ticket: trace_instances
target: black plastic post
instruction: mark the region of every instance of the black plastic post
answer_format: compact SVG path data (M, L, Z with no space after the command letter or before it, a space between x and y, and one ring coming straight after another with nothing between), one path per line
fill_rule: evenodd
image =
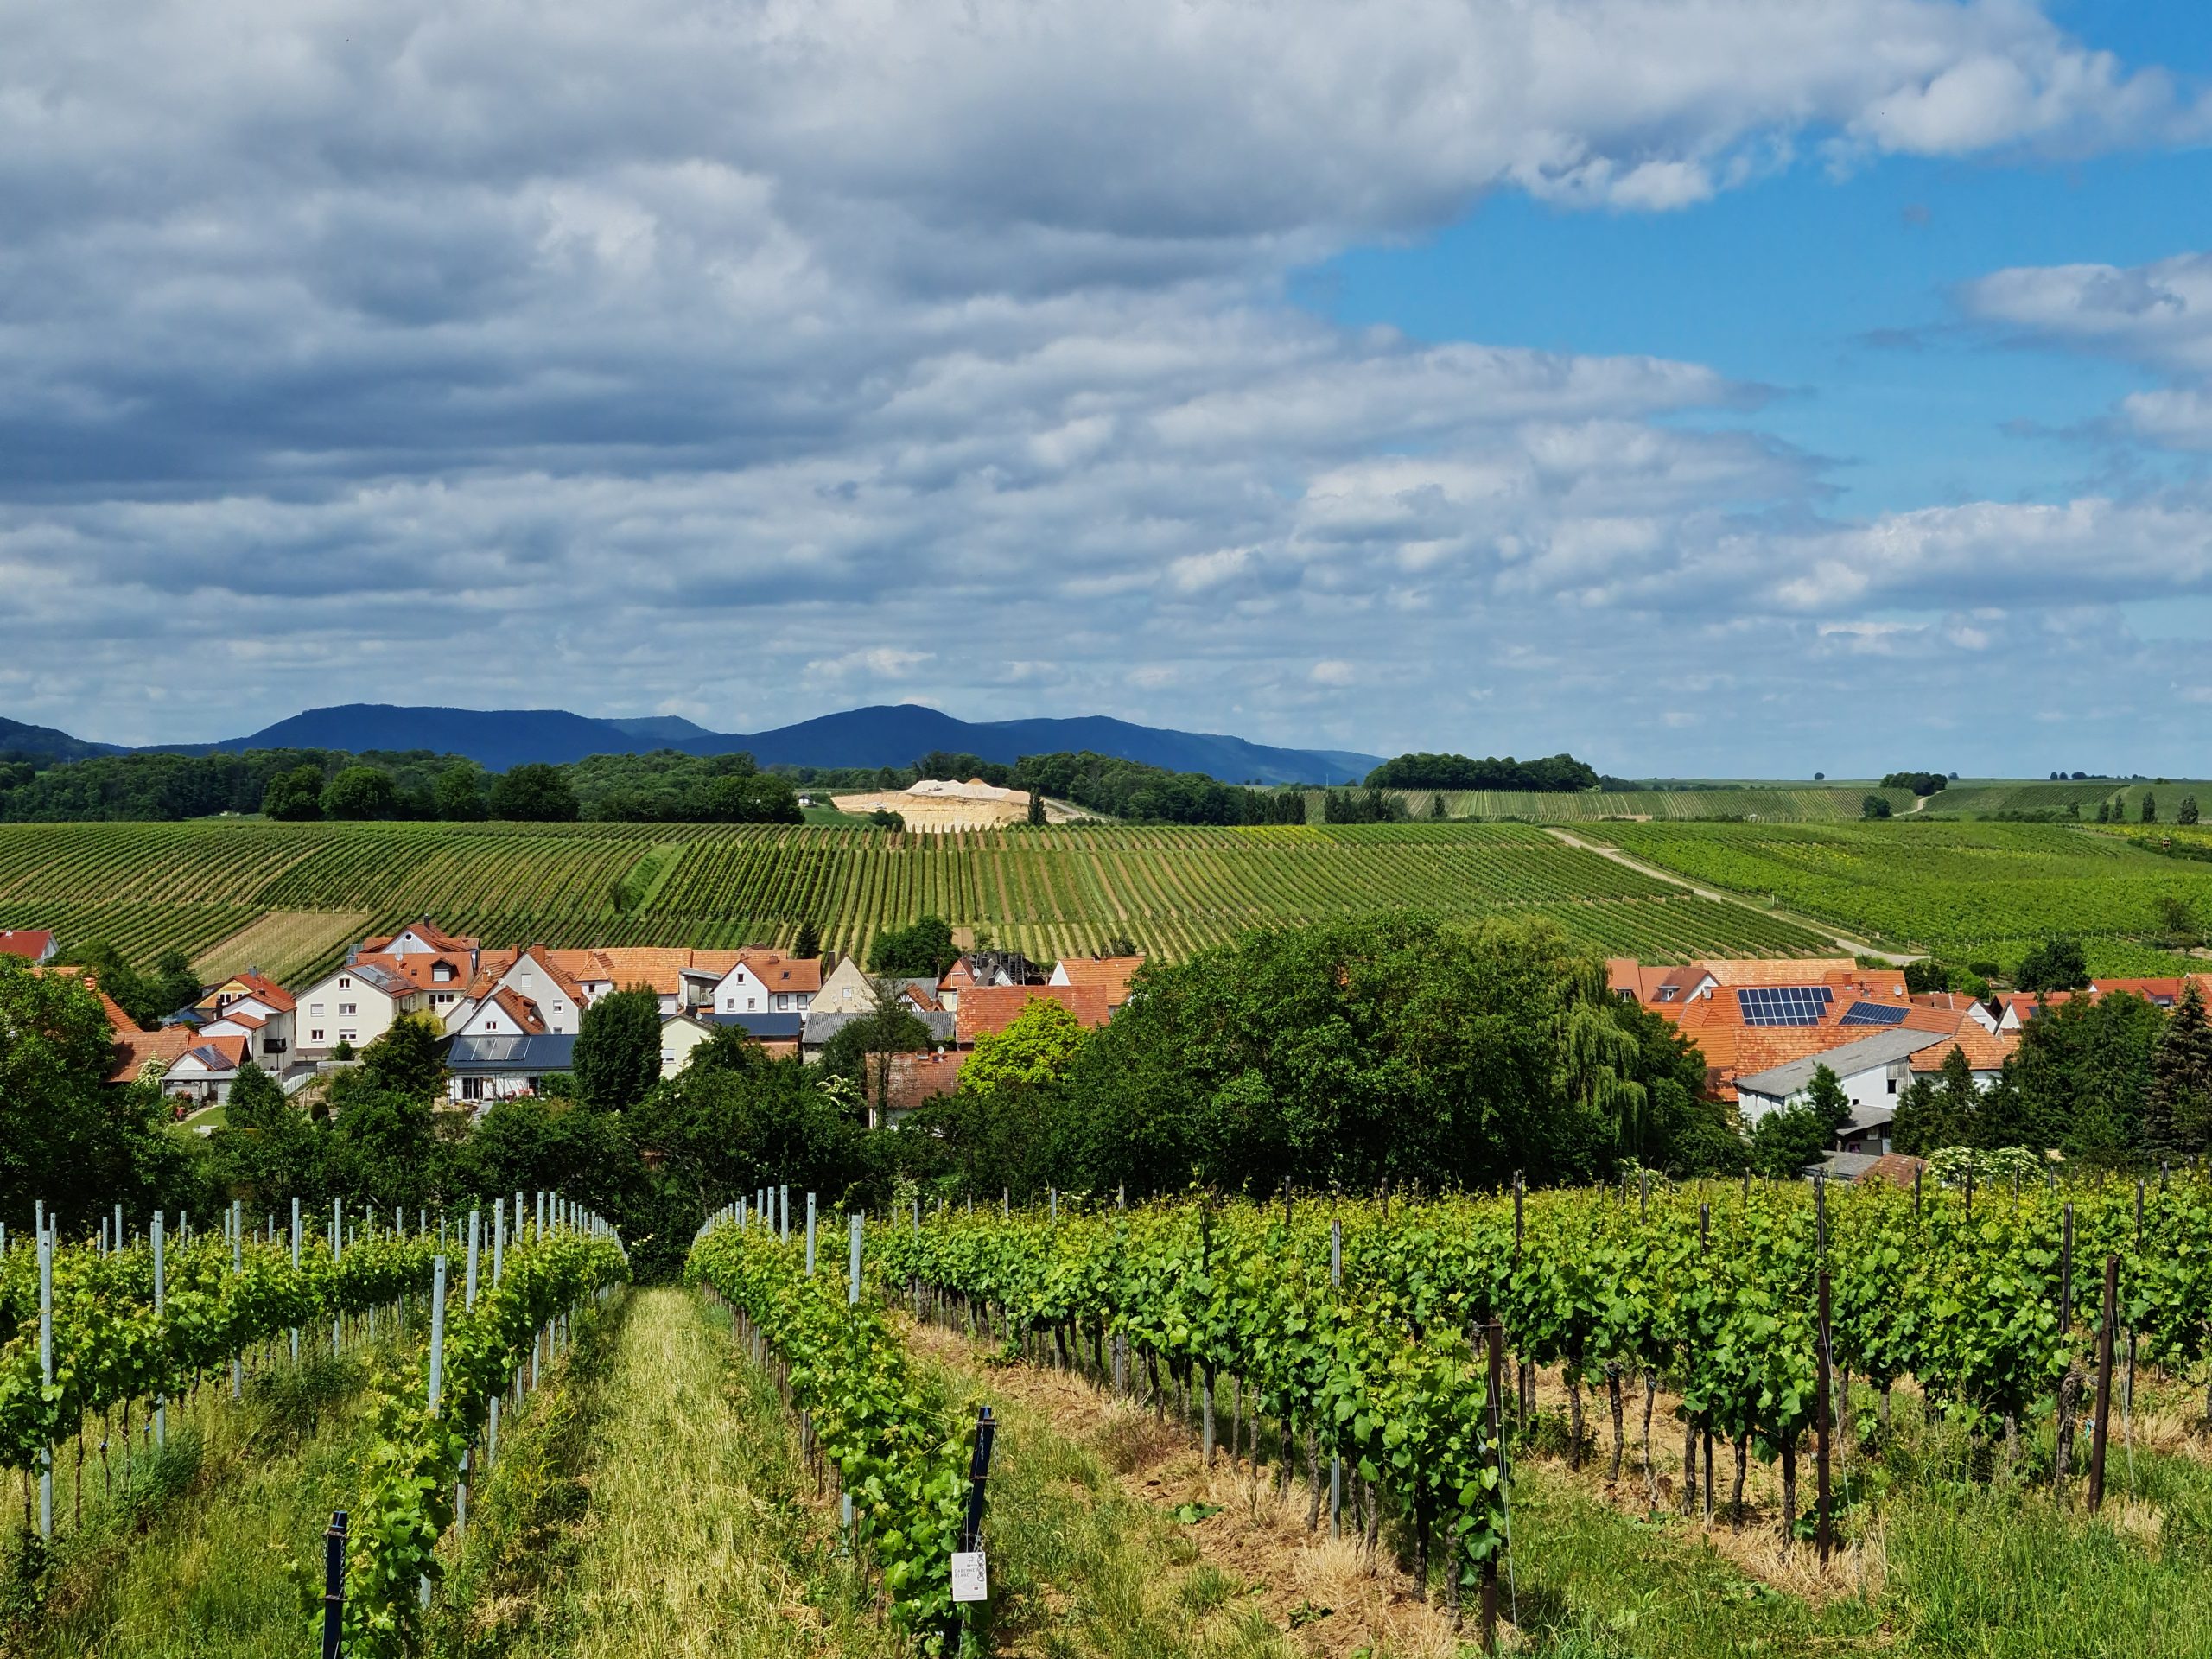
M971 1553L980 1548L988 1477L995 1434L995 1423L989 1405L979 1408L970 1469L970 1490L956 1548L959 1553ZM961 1605L956 1605L946 1630L945 1651L949 1659L961 1652Z
M339 1659L342 1650L342 1617L348 1516L347 1511L334 1511L326 1535L326 1583L321 1659Z

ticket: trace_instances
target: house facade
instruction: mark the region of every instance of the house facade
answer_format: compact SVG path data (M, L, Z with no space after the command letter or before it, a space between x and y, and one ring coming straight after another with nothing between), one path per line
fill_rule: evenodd
M429 994L404 974L368 957L356 957L298 994L294 1017L295 1051L300 1060L325 1060L341 1041L357 1051L384 1034L401 1014L429 1012Z
M480 1107L496 1101L537 1094L545 1077L573 1070L575 1034L546 1034L456 1038L449 1047L446 1061L448 1097L452 1102Z

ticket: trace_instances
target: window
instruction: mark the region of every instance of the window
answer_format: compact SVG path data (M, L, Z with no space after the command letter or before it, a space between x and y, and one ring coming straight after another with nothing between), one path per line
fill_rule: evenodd
M452 965L442 961L433 966L433 978L435 982L448 982L457 977Z
M352 980L348 977L341 976L337 982L340 988L350 988L353 983Z
M1893 1076L1887 1078L1887 1092L1892 1096L1898 1094L1899 1079Z
M319 1002L310 1004L309 1011L312 1015L321 1016L326 1013L325 1004Z
M358 1014L358 1004L347 1002L340 1002L337 1011L340 1016Z
M461 1098L466 1101L480 1101L484 1098L483 1078L470 1076L461 1080Z
M674 1051L664 1049L661 1052L661 1060L664 1066L674 1065L676 1058Z
M356 1031L341 1028L340 1032L340 1040L350 1043L356 1040L358 1034Z
M316 1028L310 1031L310 1040L314 1042L322 1042L325 1038L325 1031L321 1028Z
M748 995L747 1001L747 1011L753 1011L756 1007L756 999Z

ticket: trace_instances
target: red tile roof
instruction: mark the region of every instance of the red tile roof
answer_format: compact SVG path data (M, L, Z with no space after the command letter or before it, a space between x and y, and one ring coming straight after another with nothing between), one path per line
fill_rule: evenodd
M54 947L54 935L50 930L0 930L0 955L18 956L37 963Z
M953 1093L967 1056L963 1052L956 1051L929 1054L898 1054L891 1057L889 1086L890 1105L893 1110L912 1110L930 1100ZM875 1068L868 1068L869 1097L873 1102L876 1091Z
M1067 1007L1083 1027L1096 1027L1107 1024L1112 1014L1103 986L1023 986L995 987L973 986L960 990L956 1014L956 1041L963 1047L970 1046L979 1035L1004 1033L1031 1001L1056 1001Z
M1064 958L1058 965L1073 986L1096 986L1106 991L1109 1007L1117 1008L1128 1001L1130 981L1144 963L1146 957L1141 956Z

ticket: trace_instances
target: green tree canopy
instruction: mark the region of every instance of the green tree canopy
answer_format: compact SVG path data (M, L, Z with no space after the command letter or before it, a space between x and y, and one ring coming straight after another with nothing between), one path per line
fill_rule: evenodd
M464 762L448 767L438 774L432 789L433 805L439 819L450 822L470 822L484 820L490 814L485 790L485 775L481 767L472 762Z
M524 822L575 822L580 815L578 798L559 766L529 762L510 769L495 780L490 796L490 814L495 819Z
M869 960L870 972L891 976L941 978L961 954L953 941L950 925L941 917L925 915L906 928L879 931L872 944Z
M321 804L324 817L334 820L373 820L391 817L396 814L398 800L397 787L390 773L373 766L354 765L341 769L323 789Z
M2067 936L2056 936L2031 945L2024 956L2015 976L2015 986L2023 992L2081 989L2091 983L2084 949L2079 940Z
M321 801L324 782L321 768L309 765L302 765L270 779L262 798L261 811L270 819L289 822L319 821L324 814Z
M604 1110L620 1112L638 1103L661 1077L661 1017L658 996L649 989L635 988L609 993L583 1012L574 1051L573 1071L578 1093L585 1103Z
M2184 986L2183 996L2153 1045L2142 1119L2142 1150L2149 1158L2163 1160L2193 1157L2212 1142L2212 1025L2208 1025L2203 1001L2193 979Z

